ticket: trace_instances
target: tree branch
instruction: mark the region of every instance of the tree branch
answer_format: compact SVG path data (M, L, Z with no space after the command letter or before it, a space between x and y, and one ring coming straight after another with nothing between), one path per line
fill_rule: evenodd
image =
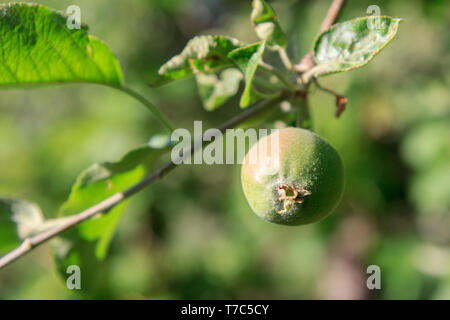
M144 178L139 182L125 191L117 193L109 197L97 204L89 208L82 212L69 217L63 221L57 226L49 230L28 238L24 240L20 246L0 258L0 269L6 266L24 255L43 243L80 223L93 217L99 213L105 213L121 202L145 188L154 182L161 179L168 173L178 166L171 161L165 164ZM271 100L266 100L256 104L242 113L220 125L218 129L223 133L228 129L232 128L263 111L277 105L287 97L289 93L283 93ZM185 156L192 154L202 145L200 144L191 146L190 152L186 152Z

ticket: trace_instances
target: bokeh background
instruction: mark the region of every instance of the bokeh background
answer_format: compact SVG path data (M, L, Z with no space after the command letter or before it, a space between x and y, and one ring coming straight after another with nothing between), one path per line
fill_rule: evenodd
M320 223L299 227L285 227L265 223L252 213L241 191L238 165L192 165L178 169L131 200L103 265L92 273L102 280L97 290L69 291L55 270L46 244L0 272L0 298L5 299L197 299L202 298L341 299L450 299L450 36L450 4L446 1L348 1L340 21L365 15L368 5L379 5L383 14L403 18L397 38L365 68L323 78L322 84L349 96L348 108L339 120L334 118L334 97L313 89L311 104L316 131L339 150L346 168L346 188L343 200L334 214ZM162 129L144 108L121 92L95 85L75 85L36 89L0 91L0 194L23 198L39 203L47 217L52 217L66 198L78 173L95 162L119 159L127 150L140 145ZM237 97L213 113L205 112L198 97L194 79L184 80L159 89L151 89L146 85L163 62L180 51L192 36L207 33L219 33L237 37L248 42L257 41L249 20L251 1L223 0L82 0L41 0L42 4L64 11L70 4L81 6L82 21L90 26L90 32L105 41L121 61L127 83L157 104L178 127L191 128L194 120L204 120L204 127L213 127L240 112ZM272 1L290 38L289 53L298 59L309 50L330 1L291 1ZM380 266L382 289L369 291L366 287L366 268L373 264Z

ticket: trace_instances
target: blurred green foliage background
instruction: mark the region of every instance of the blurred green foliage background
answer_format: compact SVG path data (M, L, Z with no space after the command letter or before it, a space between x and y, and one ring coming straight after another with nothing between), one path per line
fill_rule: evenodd
M365 15L368 5L378 4L382 14L403 18L397 38L365 68L324 78L321 83L349 96L348 108L339 120L334 118L334 98L316 89L310 96L316 131L339 150L346 168L346 188L343 200L334 214L318 224L299 227L285 227L266 223L252 213L242 193L238 165L191 165L178 169L131 200L105 262L93 274L81 276L98 278L99 285L94 289L71 292L55 271L46 244L0 272L0 299L106 299L289 298L450 299L450 36L450 4L446 1L348 1L340 21ZM0 91L0 194L19 197L39 203L47 217L52 217L66 198L78 173L95 162L118 159L128 150L140 145L162 129L144 108L122 93L96 84ZM213 113L204 111L199 100L194 79L184 80L159 89L150 89L147 85L159 66L182 49L188 40L197 34L218 33L237 37L248 42L257 40L249 20L250 1L225 0L96 0L41 0L42 4L64 11L69 5L76 4L81 8L82 21L90 26L90 33L104 40L121 61L127 83L147 96L179 127L191 129L194 120L204 120L204 127L213 127L240 112L237 97ZM298 60L309 50L330 1L289 1L272 1L289 38L289 53ZM366 287L366 268L373 263L381 268L382 289L369 291Z

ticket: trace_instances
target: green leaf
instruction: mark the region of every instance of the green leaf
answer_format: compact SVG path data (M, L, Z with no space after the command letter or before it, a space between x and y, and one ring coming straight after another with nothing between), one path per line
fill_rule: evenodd
M0 255L4 254L18 246L22 240L32 234L34 230L44 222L44 217L39 207L35 204L23 200L0 197Z
M317 65L310 71L310 75L320 76L347 71L364 66L369 62L382 50L386 47L396 34L401 19L386 17L370 17L359 18L336 24L319 35L315 42L314 49L314 58Z
M66 25L67 17L60 13L51 10L41 5L20 3L0 4L0 54L2 58L0 64L0 87L9 87L63 83L86 82L120 85L122 81L122 76L120 64L105 44L87 33L87 26L83 25L80 29L69 29Z
M274 47L278 46L284 48L286 47L287 41L286 37L278 21L278 18L276 13L270 5L263 0L253 0L252 5L253 9L251 15L251 20L258 37L262 40L265 40L269 46Z
M258 66L262 59L262 57L265 47L265 41L257 43L240 48L230 52L229 57L234 63L243 73L246 84L245 88L240 101L240 106L244 108L248 106L254 102L254 96L252 93L252 84L255 73Z
M128 153L120 160L116 162L106 162L95 164L81 173L73 187L70 196L60 209L59 216L64 217L79 213L116 193L121 192L135 184L143 178L146 172L146 166L154 163L159 156L170 149L170 144L167 137L163 138L158 136L147 144ZM65 233L53 242L53 253L59 272L64 275L67 267L72 264L96 268L105 257L112 238L124 211L125 201L108 211L82 223L78 227Z
M187 77L200 72L211 73L219 71L225 68L234 66L228 57L228 53L237 48L243 46L238 40L230 37L215 35L208 35L206 36L198 36L190 40L180 54L173 57L159 69L157 79L150 84L153 86L158 86Z
M226 102L231 97L235 95L239 89L239 84L243 77L241 72L239 70L232 68L222 70L221 75L200 73L196 75L196 79L198 87L199 94L203 102L204 108L209 111L215 110Z

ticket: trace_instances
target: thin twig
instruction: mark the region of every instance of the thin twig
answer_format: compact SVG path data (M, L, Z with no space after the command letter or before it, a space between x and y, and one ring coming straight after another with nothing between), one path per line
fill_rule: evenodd
M329 88L325 87L322 86L317 80L318 79L313 79L313 81L317 88L323 91L335 96L340 95L340 94L333 90Z
M319 33L323 32L333 25L337 20L344 6L346 0L333 0L332 4L331 4L327 13L320 26ZM303 57L299 64L295 65L294 68L296 71L301 73L306 71L314 67L315 63L313 57L313 53L314 52L310 51Z
M69 217L54 228L31 237L24 240L21 245L12 251L0 258L0 269L11 263L24 255L43 243L69 229L79 224L84 221L93 217L99 213L106 213L115 206L148 186L154 182L162 178L177 166L171 160L147 176L135 185L124 191L116 193L97 204L89 208L82 212ZM223 133L228 129L232 128L259 113L263 111L279 104L288 95L284 93L273 99L262 101L249 109L224 123L217 128ZM189 152L186 152L184 156L194 153L201 144L193 146Z
M322 22L320 28L320 32L324 31L330 27L337 21L345 3L345 0L334 0L331 5L326 15L326 16Z
M293 69L293 65L285 49L281 47L278 50L278 51L280 58L284 65L287 70L292 71Z
M336 118L339 118L342 113L345 109L348 101L347 97L341 94L340 94L333 90L326 87L324 87L316 80L318 79L313 79L314 84L315 82L316 87L323 91L332 95L335 96L335 101L337 109L335 114Z

